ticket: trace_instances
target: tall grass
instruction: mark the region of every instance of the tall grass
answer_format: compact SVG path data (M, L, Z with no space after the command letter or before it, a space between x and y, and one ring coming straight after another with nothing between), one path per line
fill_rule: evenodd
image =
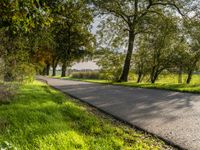
M18 93L18 95L13 98L11 103L7 105L0 105L0 149L10 149L31 150L35 149L44 150L96 150L94 149L103 150L111 150L130 149L139 150L146 149L144 150L157 149L164 149L165 145L160 141L150 136L134 130L122 124L112 120L91 108L71 99L68 96L67 98L61 93L50 88L46 85L39 82L34 82L34 83L23 85Z

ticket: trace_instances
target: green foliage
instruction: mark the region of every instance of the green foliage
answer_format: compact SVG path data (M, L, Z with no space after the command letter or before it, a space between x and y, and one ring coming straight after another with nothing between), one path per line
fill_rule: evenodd
M101 72L103 78L106 79L114 81L118 81L120 77L122 71L122 67L124 59L124 55L120 53L109 51L107 51L107 50L103 52L103 55L98 55L100 56L96 58L99 59L97 63L101 68L100 72Z
M17 148L12 145L12 144L6 141L4 141L4 143L3 141L1 145L0 143L0 149L7 150L17 150Z
M35 79L35 73L36 75L35 67L34 65L26 63L21 63L23 64L18 65L16 69L14 74L15 74L16 77L15 77L17 81L24 82L33 82Z
M127 0L122 1L118 0L109 1L101 0L91 0L96 7L98 12L99 11L104 14L108 14L102 21L100 25L100 41L104 41L103 44L100 42L101 46L108 45L111 49L114 47L120 49L127 47L127 52L126 57L122 71L120 81L127 81L130 68L133 49L138 47L134 45L137 40L138 35L149 33L159 34L162 29L161 38L156 39L159 41L155 44L154 42L155 48L158 44L164 45L160 39L163 40L162 36L165 38L166 33L163 26L157 27L157 24L160 24L160 20L161 20L167 16L175 16L177 15L175 11L172 10L176 9L178 13L182 15L181 10L186 6L192 2L190 1L183 3L180 1L168 1L168 0L164 2L160 1L159 2L155 1L143 0L142 1L134 0L133 1ZM152 80L156 80L155 79L160 69L156 69L156 73L152 72L153 76ZM169 23L169 20L165 23L161 22L164 25ZM156 28L160 31L154 30ZM149 41L151 44L151 38ZM168 29L173 29L172 27ZM154 38L154 36L151 37Z
M175 52L175 47L180 44L173 41L177 40L178 42L177 34L177 30L176 21L178 21L171 16L167 17L163 16L162 17L158 16L156 20L157 20L157 24L152 28L152 32L139 37L140 41L138 43L138 49L136 50L133 65L136 61L135 69L138 74L139 77L148 74L150 75L150 79L153 84L157 79L159 75L160 74L166 69L170 68L172 65L173 60L172 59ZM138 82L140 82L140 79L138 79Z
M59 3L58 4L57 8L55 8L55 18L56 20L52 26L53 26L54 30L54 38L56 42L56 57L59 58L59 59L62 64L62 76L65 76L66 68L70 66L73 62L81 59L86 55L88 55L92 53L94 46L95 39L93 35L91 33L89 29L93 20L92 13L91 9L84 0L80 0L78 1L63 1Z
M22 79L33 78L31 77L24 77L34 73L33 69L33 65L35 66L35 70L40 73L44 70L48 72L51 64L55 66L55 59L57 65L59 60L66 63L65 67L75 60L81 58L85 55L90 53L93 49L94 41L94 37L89 31L90 25L93 19L91 10L84 0L72 1L49 1L45 0L39 1L23 1L21 0L17 1L3 0L1 6L0 12L1 16L0 28L1 36L0 42L3 43L0 47L0 59L4 60L3 76L5 77L5 81L13 81L17 79ZM23 77L19 77L20 75L19 70L28 69L23 72L22 71ZM29 70L28 64L30 66Z
M46 85L38 82L36 82L23 85L12 103L0 106L0 137L1 149L6 143L6 148L11 147L19 149L39 149L43 150L50 149L79 149L83 150L104 149L104 150L129 149L139 150L143 149L147 150L154 149L161 149L164 144L156 139L116 122L109 119L89 107L74 101L57 91L53 90Z
M22 32L26 33L31 31L34 29L39 27L40 28L49 26L53 19L52 18L50 15L50 8L44 0L42 4L38 1L26 1L20 0L16 1L8 0L2 0L1 3L1 7L0 11L1 17L0 28L7 28L10 32L14 34L19 34L17 33Z

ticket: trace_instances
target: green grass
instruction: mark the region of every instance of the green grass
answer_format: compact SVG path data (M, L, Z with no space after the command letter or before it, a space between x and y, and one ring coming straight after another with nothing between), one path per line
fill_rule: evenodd
M40 82L36 82L28 84L23 84L20 88L17 95L12 100L10 104L4 105L0 105L0 149L3 147L8 147L12 148L32 150L32 149L49 150L90 150L132 150L165 149L166 145L161 141L156 138L135 130L104 115L93 108L72 99Z
M113 82L106 80L85 79L77 79L68 77L64 77L63 79L70 80L74 80L90 82L96 83L109 84L126 86L133 87L145 88L158 89L170 90L174 91L185 92L196 93L200 93L200 75L193 75L193 76L192 80L190 84L184 84L186 83L180 84L177 83L178 77L177 75L172 75L173 74L169 75L161 75L158 80L155 84L152 84L148 82L136 83L136 77L133 78L135 79L128 82L120 82L122 83ZM186 79L186 75L183 75L183 81L187 80ZM61 78L58 76L54 77L57 78Z

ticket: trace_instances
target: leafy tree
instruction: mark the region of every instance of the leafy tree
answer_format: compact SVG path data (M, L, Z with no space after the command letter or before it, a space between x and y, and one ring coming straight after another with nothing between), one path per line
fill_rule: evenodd
M1 17L0 15L0 28L3 33L4 33L4 38L2 34L1 37L5 42L4 43L3 50L5 55L1 58L4 62L5 64L4 75L5 73L4 79L7 81L11 81L17 78L15 74L20 71L16 71L16 68L20 66L19 64L22 63L21 65L28 69L29 67L25 67L25 66L30 65L30 68L32 66L30 61L29 60L31 52L31 48L32 49L30 45L32 45L30 38L31 33L41 29L49 27L49 26L52 21L52 17L51 19L49 8L43 2L43 6L39 1L25 1L19 0L17 1L3 0L0 5L1 9L0 10ZM24 70L19 68L18 68L18 70ZM32 71L28 71L26 72L30 72Z
M142 46L138 49L137 49L133 55L133 67L136 74L138 75L137 82L138 83L142 82L143 78L148 74L149 70L148 61L149 63L149 57L150 55L148 49L144 48Z
M185 65L186 67L188 63L187 62L191 60L188 57L188 51L190 48L186 40L182 35L181 37L176 39L175 41L174 39L174 43L175 45L173 54L171 56L171 61L172 59L171 66L172 68L176 70L177 73L178 71L178 83L183 83L182 75L185 69Z
M33 53L31 54L32 58L31 61L32 59L33 64L35 64L37 72L42 72L43 75L49 75L50 68L53 58L53 56L55 52L55 43L51 32L47 32L51 30L44 31L37 32L37 36L34 42L35 42Z
M61 76L65 76L66 68L67 66L71 64L74 60L79 59L85 54L86 54L93 49L94 42L94 38L90 32L89 29L91 23L93 18L92 19L92 14L90 9L84 1L68 1L62 3L62 7L61 8L58 12L59 16L60 19L58 24L57 24L59 29L57 33L56 34L56 39L58 47L57 48L60 59L62 63L62 72Z
M147 33L150 31L149 24L153 24L153 26L156 22L157 21L151 22L149 22L149 17L152 16L160 15L160 13L169 11L169 10L173 11L174 10L178 11L182 15L181 10L189 1L182 3L182 1L171 1L165 0L167 1L153 0L144 0L140 1L136 0L113 0L109 1L105 0L92 0L93 4L101 10L99 11L103 13L101 14L109 14L107 15L109 16L105 17L107 22L102 25L109 25L110 25L110 29L109 33L110 32L113 32L114 29L120 31L119 34L114 36L115 37L114 39L121 37L121 35L122 31L127 32L124 34L126 38L122 37L123 38L128 40L128 47L126 57L124 64L123 70L120 78L119 81L127 81L128 79L128 73L129 73L132 54L134 47L134 43L136 36L142 33ZM114 24L115 22L115 25L111 25L110 24ZM116 40L119 41L121 40Z
M122 69L123 66L122 66L124 58L124 56L123 54L116 51L116 52L106 49L102 49L104 50L99 50L97 55L96 57L98 61L97 60L97 65L99 65L101 69L100 72L103 76L101 76L105 79L111 80L113 81L117 81L119 80Z
M138 82L140 82L142 75L143 75L147 72L149 72L151 82L154 83L157 79L159 75L162 71L171 67L172 61L172 56L174 53L174 48L176 44L174 42L176 38L177 32L176 19L170 16L169 17L163 16L161 17L157 17L157 24L151 29L153 33L146 34L142 36L140 36L139 49L138 56L140 57L137 63L138 77Z
M185 52L186 52L187 57L184 62L184 67L188 75L186 82L188 85L191 81L192 77L194 71L198 69L198 64L200 60L200 35L200 22L198 18L193 18L189 20L186 21L188 22L184 22L184 27L185 33L187 40L188 47Z
M1 9L0 10L1 17L0 18L0 28L1 28L5 27L10 29L13 33L22 32L27 32L32 30L36 28L37 27L42 27L49 26L52 21L53 21L51 16L50 15L50 8L47 4L45 0L41 1L37 0L28 1L20 0L15 1L9 0L2 0L0 6Z

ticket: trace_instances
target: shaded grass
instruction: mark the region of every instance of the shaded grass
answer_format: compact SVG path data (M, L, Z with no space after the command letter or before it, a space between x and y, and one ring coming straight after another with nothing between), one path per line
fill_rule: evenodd
M165 149L166 145L162 141L143 133L139 132L113 120L105 116L88 106L70 98L59 92L50 88L45 84L38 82L34 82L34 83L22 85L17 94L9 105L0 105L0 141L1 147L6 146L11 146L21 149L40 149L46 150L50 149L52 150L56 149L63 150L61 149L72 150L76 149L85 150L132 150Z

